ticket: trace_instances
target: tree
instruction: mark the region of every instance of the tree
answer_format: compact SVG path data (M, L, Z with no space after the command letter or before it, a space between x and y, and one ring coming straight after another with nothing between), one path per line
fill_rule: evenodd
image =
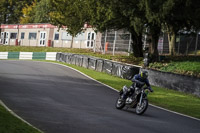
M22 24L29 23L50 23L50 18L49 13L50 15L51 9L49 3L51 1L47 0L34 0L31 5L27 5L22 9L23 15L20 19L20 23Z
M25 5L26 4L30 4L31 2L31 0L2 0L0 3L1 10L0 15L1 23L8 24L19 23L20 19L21 16L23 15L21 11L22 11L22 9Z
M26 4L26 5L22 10L23 16L20 17L20 24L34 23L32 22L34 22L35 10L37 4L37 0L34 0L31 5Z
M129 31L131 33L132 37L132 43L134 56L139 57L143 57L142 44L143 44L142 39L142 35L144 27L145 21L144 15L142 10L140 10L138 0L115 0L111 1L103 0L86 0L87 5L88 7L90 19L89 19L88 23L97 29L97 31L104 32L102 31L113 29L117 30L120 29L125 29Z
M155 24L153 25L158 27L162 26L162 29L168 33L169 45L169 49L170 55L174 55L175 53L175 43L176 35L179 30L183 30L183 29L187 30L191 30L195 27L199 27L197 23L198 23L197 20L199 20L199 13L197 13L200 9L199 7L200 3L198 0L141 0L143 3L144 8L146 11L146 16L148 20L148 22ZM194 13L196 14L194 17Z
M160 16L162 14L159 14L160 9L160 5L161 7L163 1L161 0L154 1L148 0L141 0L140 3L140 9L141 7L143 11L145 11L144 15L147 21L146 22L146 26L148 33L146 33L150 38L151 41L149 43L151 57L152 61L157 61L158 59L158 48L157 50L159 35L160 37L161 29Z
M49 13L50 15L51 9L49 4L49 0L40 0L42 1L38 2L34 10L35 12L34 19L34 23L48 23L50 22L50 18Z
M51 23L58 26L60 28L67 26L66 31L72 36L71 49L73 46L73 38L77 36L80 33L85 30L84 28L84 24L88 21L88 17L87 8L84 8L85 4L85 1L83 0L50 0L50 6L52 10L51 14L50 12Z

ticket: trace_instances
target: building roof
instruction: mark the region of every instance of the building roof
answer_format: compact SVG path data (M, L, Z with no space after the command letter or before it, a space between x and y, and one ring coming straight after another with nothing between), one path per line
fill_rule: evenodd
M1 24L1 29L19 29L17 28L22 29L29 29L44 28L55 28L58 26L53 26L55 25L44 23L46 24Z

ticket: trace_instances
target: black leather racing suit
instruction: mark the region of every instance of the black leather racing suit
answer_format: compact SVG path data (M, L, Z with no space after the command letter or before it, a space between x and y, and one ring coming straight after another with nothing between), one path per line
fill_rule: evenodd
M126 99L128 94L132 93L133 94L135 90L135 83L137 88L138 87L141 88L145 83L146 85L151 92L153 92L153 90L150 85L149 82L149 81L146 77L145 79L140 76L142 75L138 74L134 76L131 81L134 82L130 87L130 91L128 93L124 94L122 98L125 100Z

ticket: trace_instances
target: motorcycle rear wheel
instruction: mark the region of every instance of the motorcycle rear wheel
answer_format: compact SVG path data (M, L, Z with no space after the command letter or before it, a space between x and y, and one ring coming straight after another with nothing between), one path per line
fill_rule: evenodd
M122 109L125 105L125 99L124 101L121 97L121 95L116 101L115 107L118 109Z
M137 115L141 115L145 112L148 107L148 100L147 99L143 99L141 105L138 104L140 103L137 104L136 109L136 113Z

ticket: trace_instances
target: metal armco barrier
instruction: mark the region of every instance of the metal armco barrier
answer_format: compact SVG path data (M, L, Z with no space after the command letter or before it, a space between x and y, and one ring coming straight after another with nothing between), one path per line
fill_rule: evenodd
M8 59L19 59L20 52L8 52Z

